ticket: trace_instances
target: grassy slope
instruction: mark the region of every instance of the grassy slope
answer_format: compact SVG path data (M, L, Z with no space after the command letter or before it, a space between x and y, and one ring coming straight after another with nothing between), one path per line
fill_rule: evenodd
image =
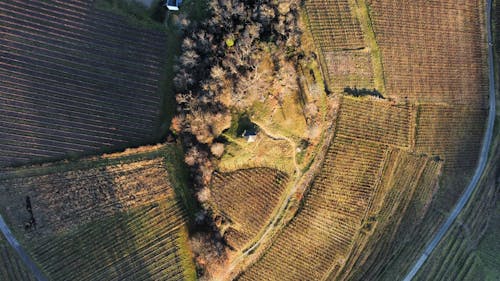
M382 62L381 53L377 43L370 16L369 8L364 0L351 0L351 6L356 8L354 9L359 21L364 34L364 37L366 44L370 50L372 66L374 77L374 85L377 90L383 95L385 95L385 80Z

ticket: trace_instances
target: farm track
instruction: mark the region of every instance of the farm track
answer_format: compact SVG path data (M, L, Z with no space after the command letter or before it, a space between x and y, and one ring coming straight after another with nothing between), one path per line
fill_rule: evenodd
M423 253L411 268L410 272L405 276L404 281L411 281L448 231L457 217L461 212L475 190L478 186L479 181L483 174L487 161L493 135L494 124L496 112L496 99L495 74L493 52L493 42L491 13L492 7L492 0L487 0L486 11L485 10L487 29L489 81L489 109L486 133L485 133L479 161L471 182L469 184L445 222L443 223L427 245Z

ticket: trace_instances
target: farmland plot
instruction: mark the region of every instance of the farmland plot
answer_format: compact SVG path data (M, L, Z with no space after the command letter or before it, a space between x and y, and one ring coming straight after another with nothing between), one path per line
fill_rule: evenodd
M328 78L328 84L332 91L339 93L346 87L355 88L373 88L373 75L370 51L366 49L365 39L359 21L348 0L335 1L331 0L310 0L305 2L305 6L307 13L310 28L318 48L322 54L322 64Z
M106 218L97 220L56 236L52 236L29 245L35 260L52 280L110 280L185 280L192 276L193 270L190 258L186 253L187 235L184 218L179 206L171 202L138 207Z
M229 224L224 233L224 237L230 246L236 249L243 249L246 244L248 244L269 221L273 212L285 190L288 179L288 175L278 170L269 168L251 168L224 173L215 172L211 185L211 195L215 209L216 216L220 216L225 221Z
M12 220L19 222L25 220L28 213L18 212L26 207L26 197L29 197L36 220L38 234L57 232L74 226L83 222L141 205L166 199L174 196L172 186L168 180L163 157L151 159L87 169L62 171L54 174L45 174L28 177L23 177L0 181L0 189L3 195L0 199L5 207L7 216ZM64 169L62 164L54 169Z
M476 165L483 134L485 129L485 119L487 111L484 109L475 109L468 106L457 106L441 105L423 104L419 106L417 134L416 135L416 150L433 155L438 155L446 161L446 166L455 169L472 169Z
M0 120L0 166L18 165L46 159L56 159L137 145L156 140L160 121L160 99L159 88L165 53L164 47L166 40L164 33L131 26L123 17L95 9L92 1L28 1L0 1Z
M0 192L4 195L0 197L0 209L15 231L21 231L32 213L36 223L36 236L38 237L65 231L83 223L87 223L92 220L126 210L160 201L171 200L176 196L175 190L176 186L170 180L174 177L170 172L172 165L178 165L176 155L178 147L173 145L158 145L134 149L130 149L124 152L104 155L99 157L84 159L74 162L64 161L46 164L11 169L2 174L0 178ZM27 236L31 236L33 228L26 233Z
M370 53L365 50L356 51L352 50L350 51L324 52L329 81L332 81L333 87L336 91L341 92L343 91L345 87L354 88L365 88L369 89L373 88L373 73Z
M356 241L356 245L341 273L337 278L343 280L378 280L386 264L391 258L380 259L380 257L392 257L399 252L401 248L409 248L418 237L415 230L420 226L429 208L430 202L437 188L438 179L441 172L442 162L423 155L417 155L398 149L392 151L387 160L379 190L369 211L360 235ZM398 237L394 234L400 230Z
M283 230L263 257L240 276L238 280L319 280L339 270L347 257L353 241L356 237L374 194L377 184L377 178L386 156L387 146L379 144L361 142L341 137L336 137L327 153L324 164L310 189L304 198L303 206L295 217Z
M353 98L345 96L342 100L337 128L337 133L350 138L358 139L361 141L370 141L383 143L389 145L407 148L410 148L412 144L413 128L415 125L415 112L413 106L408 104L397 104L377 99L357 98Z
M352 11L348 0L310 0L304 2L310 22L310 28L313 34L315 41L318 42L320 49L325 52L339 51L349 49L358 49L364 47L363 34L361 30L359 22Z
M47 276L54 280L145 280L190 280L194 278L194 269L187 245L187 236L185 207L180 202L178 182L173 178L172 166L179 164L175 154L177 146L159 145L72 162L62 162L12 169L0 177L1 210L13 230Z

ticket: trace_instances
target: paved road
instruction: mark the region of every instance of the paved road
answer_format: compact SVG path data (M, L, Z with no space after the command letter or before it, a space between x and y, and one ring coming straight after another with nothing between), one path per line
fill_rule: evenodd
M463 208L470 198L473 192L476 188L485 168L492 139L496 111L495 110L496 105L495 90L494 63L493 56L491 18L492 0L487 0L486 11L488 49L489 84L489 110L486 133L485 134L481 151L479 162L473 177L466 190L459 200L447 219L435 235L427 246L424 252L413 266L411 270L404 279L404 281L411 281L418 271L422 266L444 236Z
M31 271L33 276L39 281L45 281L47 280L31 259L26 253L11 232L9 228L6 224L2 216L0 214L0 230L6 238L8 242L21 258L27 268Z

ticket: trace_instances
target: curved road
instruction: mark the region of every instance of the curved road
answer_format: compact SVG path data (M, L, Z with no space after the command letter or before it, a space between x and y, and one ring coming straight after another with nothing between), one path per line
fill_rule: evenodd
M11 246L17 253L27 268L31 271L33 276L39 281L45 281L47 280L31 259L27 254L22 247L18 242L11 232L9 228L6 224L2 216L0 214L0 229L3 234L8 242Z
M495 90L495 85L493 51L491 20L492 0L487 0L486 11L488 50L489 84L489 110L486 133L485 134L481 151L479 162L472 179L467 188L452 211L447 219L432 239L421 256L413 266L411 270L404 279L404 281L410 281L414 277L449 229L470 198L473 192L476 188L485 168L492 139L496 111L495 110L496 103Z

